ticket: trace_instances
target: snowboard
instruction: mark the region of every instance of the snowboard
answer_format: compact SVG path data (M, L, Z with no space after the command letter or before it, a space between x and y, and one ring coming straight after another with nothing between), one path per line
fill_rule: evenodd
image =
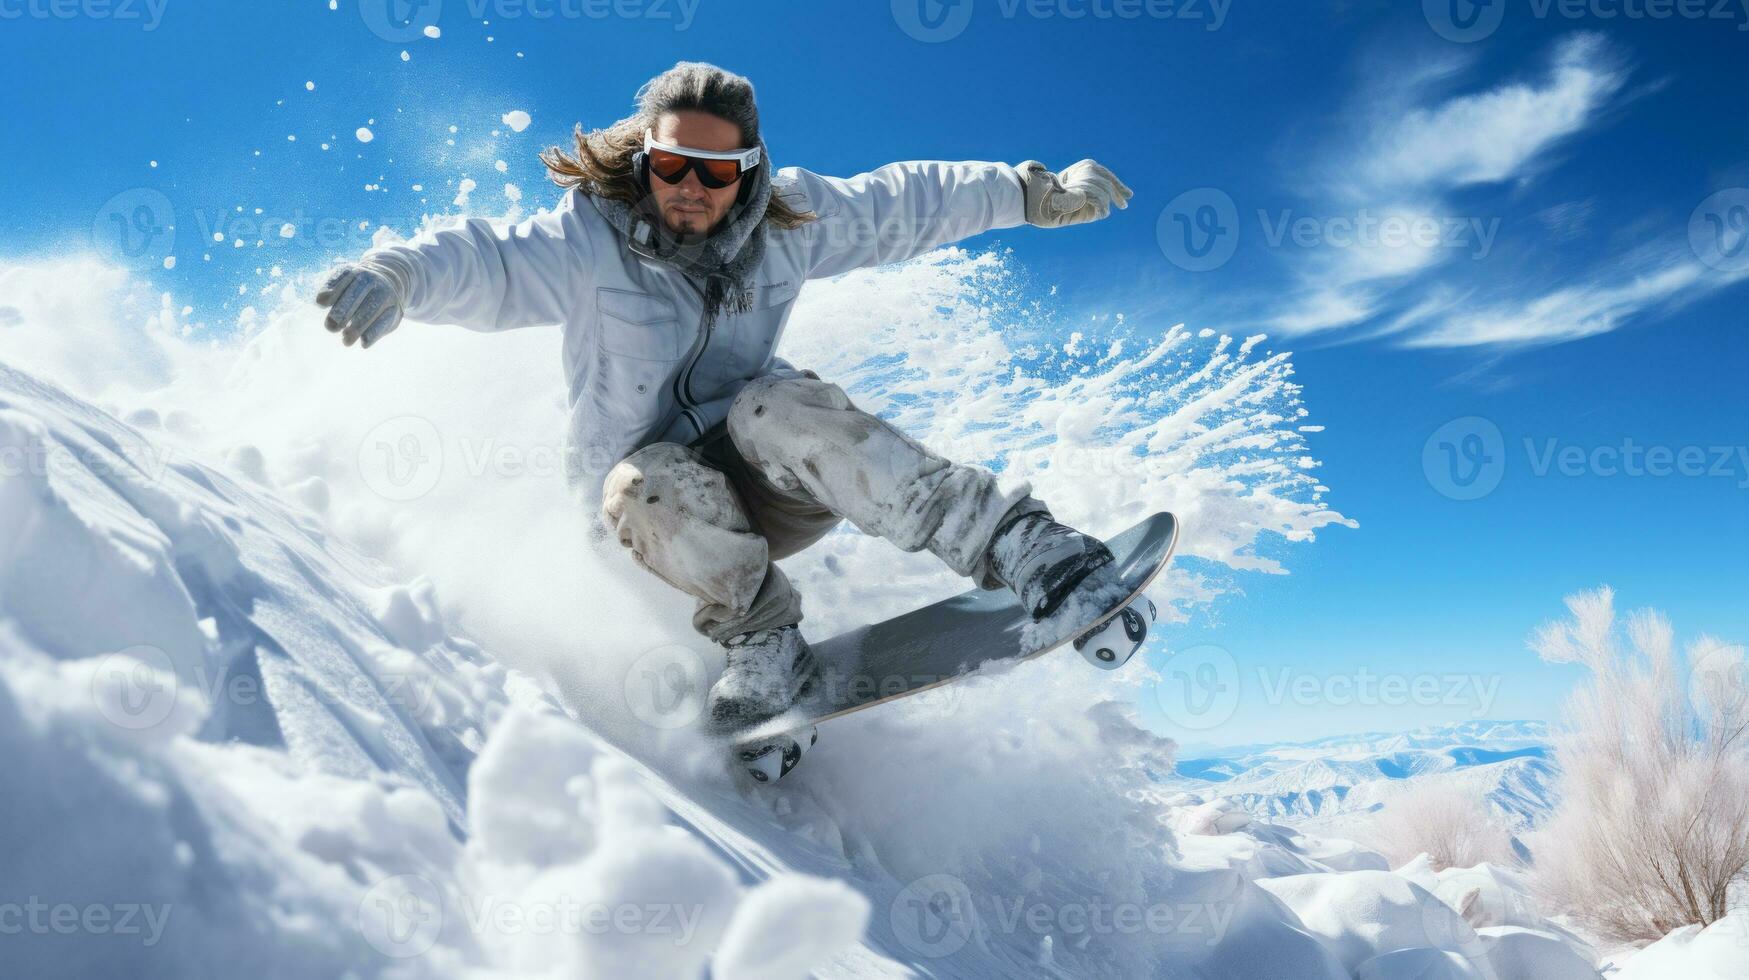
M963 678L990 662L1031 660L1081 637L1090 637L1137 599L1167 564L1177 540L1178 524L1172 513L1156 513L1107 541L1118 574L1112 602L1095 605L1070 603L1037 623L1008 589L973 590L878 623L863 626L811 645L821 665L821 675L790 711L730 736L738 761L757 782L768 782L788 773L817 736L811 726L877 705L926 692ZM1118 667L1130 655L1100 648L1082 651L1097 666ZM1121 623L1132 639L1146 633L1146 623Z

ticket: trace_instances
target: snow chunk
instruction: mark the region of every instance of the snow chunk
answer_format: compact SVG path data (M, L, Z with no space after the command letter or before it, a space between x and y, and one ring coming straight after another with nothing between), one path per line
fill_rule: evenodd
M751 891L738 907L713 964L712 975L723 980L803 980L825 966L830 957L858 941L870 918L870 903L864 896L838 881L794 874L772 878Z
M1485 980L1484 975L1464 957L1455 953L1427 947L1416 947L1396 950L1367 960L1356 971L1357 980L1404 980L1409 977L1418 980Z
M232 449L227 455L227 463L239 472L253 481L263 485L271 485L267 475L265 457L258 447L248 444L243 444Z
M1672 977L1687 980L1736 980L1749 975L1749 910L1738 910L1708 926L1692 925L1675 930L1660 940L1632 955L1614 976L1614 980L1667 980Z
M1327 873L1289 876L1258 881L1257 885L1284 901L1301 919L1306 930L1323 940L1349 970L1355 970L1372 958L1394 950L1427 947L1465 954L1478 952L1476 935L1458 914L1426 890L1388 871L1361 871L1344 874Z
M593 824L581 818L580 805L571 788L588 774L598 751L594 743L576 726L563 719L526 710L513 710L502 719L469 771L469 815L474 834L468 848L481 859L543 866L580 858L596 845Z
M501 116L501 121L513 131L519 133L526 129L531 123L531 117L528 112L521 110L513 110Z
M374 139L374 133L368 127L359 127L355 133L357 140L362 143L371 143Z
M1190 809L1179 817L1176 829L1181 833L1195 835L1212 836L1232 833L1249 825L1252 821L1252 816L1227 799L1216 799Z
M1557 936L1544 931L1512 926L1477 929L1480 954L1471 957L1480 968L1481 975L1489 977L1524 977L1539 980L1598 980L1598 972ZM1683 973L1684 977L1694 977L1694 973Z

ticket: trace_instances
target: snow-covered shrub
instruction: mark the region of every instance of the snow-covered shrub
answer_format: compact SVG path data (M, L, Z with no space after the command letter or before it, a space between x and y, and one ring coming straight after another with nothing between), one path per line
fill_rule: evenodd
M1508 865L1515 862L1510 832L1482 797L1457 786L1432 781L1415 783L1393 798L1372 819L1368 843L1383 853L1396 868L1425 853L1433 871L1473 866L1485 862Z
M1749 689L1744 682L1743 649L1703 636L1688 646L1685 658L1677 656L1671 624L1658 612L1640 611L1627 618L1626 633L1631 649L1623 650L1610 589L1569 596L1570 620L1543 625L1531 644L1546 661L1583 665L1592 676L1567 705L1570 730L1555 740L1561 770L1556 811L1531 841L1535 864L1534 884L1545 900L1603 936L1626 941L1655 940L1687 924L1709 924L1725 916L1749 878Z

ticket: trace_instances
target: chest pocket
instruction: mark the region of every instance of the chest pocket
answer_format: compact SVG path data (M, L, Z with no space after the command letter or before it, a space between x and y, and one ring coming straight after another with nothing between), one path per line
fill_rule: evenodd
M642 292L601 287L596 290L598 312L600 316L599 344L605 353L644 360L665 361L679 360L686 352L686 339L674 305L670 301Z
M799 285L792 281L757 285L751 311L735 319L738 332L735 343L736 358L746 369L755 371L764 365L778 341L794 300L799 295Z

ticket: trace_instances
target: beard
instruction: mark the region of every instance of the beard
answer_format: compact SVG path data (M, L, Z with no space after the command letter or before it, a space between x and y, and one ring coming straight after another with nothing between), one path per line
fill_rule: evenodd
M702 210L678 210L665 204L660 208L663 225L673 234L685 236L709 235L726 215L713 215L709 202L704 202Z

